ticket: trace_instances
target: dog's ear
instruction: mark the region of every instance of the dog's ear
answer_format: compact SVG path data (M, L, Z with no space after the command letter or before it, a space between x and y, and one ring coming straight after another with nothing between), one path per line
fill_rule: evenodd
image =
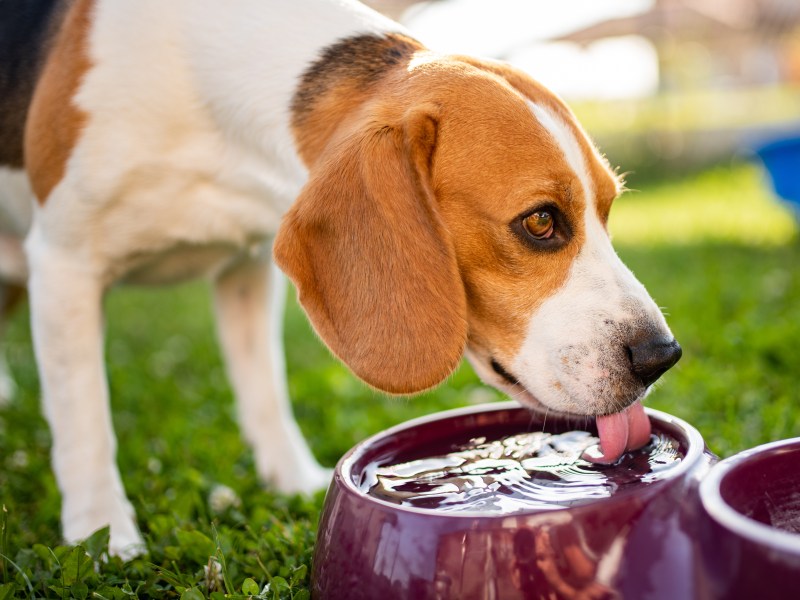
M437 128L436 107L422 106L409 111L398 126L388 126L370 118L328 148L312 170L309 181L283 221L274 244L275 261L296 284L300 301L319 336L354 373L371 385L386 392L400 394L415 393L438 384L458 366L467 339L466 300L450 234L439 215L431 184L431 164L435 151Z

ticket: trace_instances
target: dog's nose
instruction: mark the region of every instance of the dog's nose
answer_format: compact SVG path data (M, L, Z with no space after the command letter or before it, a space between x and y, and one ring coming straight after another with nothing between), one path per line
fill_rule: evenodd
M682 354L682 349L674 338L650 337L643 341L633 344L628 347L633 374L640 380L645 387L649 386L653 383L664 373L677 363Z

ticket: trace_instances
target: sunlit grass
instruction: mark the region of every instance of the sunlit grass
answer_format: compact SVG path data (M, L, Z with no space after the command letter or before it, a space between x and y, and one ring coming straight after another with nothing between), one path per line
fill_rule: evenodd
M789 210L773 196L762 169L757 165L737 164L729 167L719 167L677 182L671 181L642 186L640 190L629 191L619 198L612 208L609 225L615 244L650 246L684 246L693 244L726 243L750 246L781 246L797 236L797 224Z

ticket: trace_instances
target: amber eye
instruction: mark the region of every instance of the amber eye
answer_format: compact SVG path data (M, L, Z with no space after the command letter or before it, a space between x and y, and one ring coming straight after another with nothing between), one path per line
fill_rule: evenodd
M553 236L554 230L554 221L551 212L541 210L533 213L524 219L522 222L523 227L529 235L536 239L547 239Z

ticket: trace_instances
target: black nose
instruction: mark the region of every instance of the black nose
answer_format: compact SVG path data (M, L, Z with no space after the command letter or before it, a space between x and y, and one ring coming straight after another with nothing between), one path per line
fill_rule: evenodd
M677 363L682 354L682 349L674 338L652 337L628 347L633 374L642 382L645 387L649 386L653 383L664 373Z

